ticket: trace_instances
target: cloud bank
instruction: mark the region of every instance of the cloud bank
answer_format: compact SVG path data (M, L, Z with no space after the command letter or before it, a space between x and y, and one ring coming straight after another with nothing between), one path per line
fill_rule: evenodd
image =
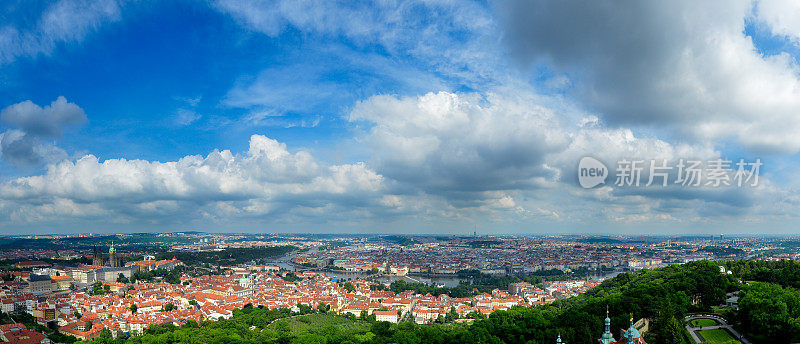
M575 1L513 1L496 3L507 33L506 43L515 58L523 64L544 63L579 80L575 85L574 94L592 109L598 111L609 124L621 126L665 126L692 140L714 142L732 139L753 151L796 153L800 148L800 138L792 134L800 130L800 84L797 67L786 53L765 57L757 51L751 38L744 34L745 20L752 17L754 3L747 1L709 1L701 3L690 1L655 2L651 1L594 1L590 3ZM790 32L793 24L775 8L795 7L775 2L759 2L763 17L779 35Z
M58 161L67 157L66 152L47 140L60 138L66 127L78 125L86 122L86 116L83 110L74 103L70 103L61 95L49 105L41 107L28 100L7 107L0 112L0 123L14 128L0 134L0 158L15 165L31 166Z

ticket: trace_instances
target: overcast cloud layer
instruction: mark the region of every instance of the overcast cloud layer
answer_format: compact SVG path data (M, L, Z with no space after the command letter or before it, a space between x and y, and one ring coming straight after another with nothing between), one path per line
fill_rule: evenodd
M155 230L332 231L469 232L477 225L486 233L591 232L618 233L716 233L721 226L732 232L791 232L800 204L792 176L800 141L800 76L793 48L800 44L800 8L794 2L514 1L492 3L407 1L360 5L332 2L263 1L245 2L222 0L192 7L232 31L230 40L243 47L253 41L274 45L260 57L249 53L240 59L269 61L239 72L226 84L208 84L203 94L170 93L169 85L148 84L145 95L163 91L171 97L171 105L158 108L137 97L135 104L160 112L154 119L103 119L116 113L135 113L136 106L120 107L63 87L43 93L16 91L9 81L0 113L0 158L4 167L17 172L0 182L0 224L15 231L70 231L81 226L112 230ZM116 24L134 28L160 8L123 2L86 2L62 0L25 13L31 19L11 22L0 30L0 70L5 81L22 76L23 62L57 59L57 54L76 54ZM583 156L594 156L613 170L620 159L699 160L761 158L765 163L758 186L742 188L687 187L670 183L667 187L623 188L613 186L613 175L601 186L585 191L577 183L577 163ZM195 150L165 152L160 159L141 158L135 149L163 139ZM104 155L85 142L109 142L132 148L126 154ZM206 150L204 142L213 132L226 142ZM154 134L129 134L129 127L145 127ZM761 34L758 39L748 35L756 26Z

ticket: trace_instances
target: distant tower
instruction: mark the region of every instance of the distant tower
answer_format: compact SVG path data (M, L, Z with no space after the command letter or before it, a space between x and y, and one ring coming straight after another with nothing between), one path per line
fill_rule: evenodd
M108 250L108 266L112 267L113 268L117 268L122 266L122 259L120 259L117 255L117 250L114 246L114 244L111 244L111 246Z
M556 341L556 344L565 344L562 340L560 333L559 333L558 337Z
M116 250L112 243L109 249L109 260L108 265L112 267L118 267L118 261L116 255Z
M92 265L97 266L102 266L103 264L103 259L102 254L99 248L95 246L93 249L92 264Z

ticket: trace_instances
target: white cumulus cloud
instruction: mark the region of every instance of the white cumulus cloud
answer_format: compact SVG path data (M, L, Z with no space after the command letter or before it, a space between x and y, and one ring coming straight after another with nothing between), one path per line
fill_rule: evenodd
M13 218L33 220L57 215L72 216L79 214L102 214L141 221L149 218L168 215L184 220L216 213L235 213L244 216L261 216L280 210L288 212L297 207L324 207L332 204L344 207L367 207L379 204L384 181L382 176L369 169L362 163L322 166L306 151L289 152L284 144L260 135L253 135L250 140L250 147L245 155L235 155L228 151L214 151L205 156L187 156L177 161L163 162L139 160L113 159L102 161L90 154L75 161L64 161L49 166L44 174L14 179L0 185L2 199L18 206L10 211Z
M86 122L86 116L83 110L74 103L70 103L61 95L49 105L41 107L28 100L7 107L0 111L0 121L3 125L16 128L7 130L0 134L0 157L6 161L15 165L25 165L32 166L59 161L67 157L67 153L50 141L61 136L65 128Z

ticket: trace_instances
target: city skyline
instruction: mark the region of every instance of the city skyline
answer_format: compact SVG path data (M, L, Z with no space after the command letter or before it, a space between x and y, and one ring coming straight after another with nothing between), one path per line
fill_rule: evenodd
M53 2L9 1L0 5L0 212L3 235L204 231L227 233L505 234L670 235L790 235L796 232L800 203L797 178L800 122L799 22L784 13L800 13L798 4L777 2L545 2L508 1L329 3L282 1L181 1L166 3L61 0ZM605 174L591 184L579 183L581 160L587 157ZM697 185L685 181L684 162L703 162ZM623 171L641 161L641 184ZM726 160L729 173L724 181L711 167ZM745 173L736 175L738 162L751 164Z

